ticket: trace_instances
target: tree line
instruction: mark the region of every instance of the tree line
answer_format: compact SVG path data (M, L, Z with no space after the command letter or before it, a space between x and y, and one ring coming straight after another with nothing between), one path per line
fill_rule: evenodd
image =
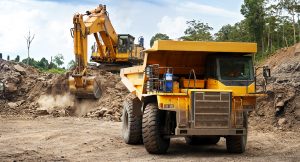
M10 59L10 57L11 56L7 55L7 59L8 61L21 62L25 64L27 64L36 68L42 71L47 71L57 73L61 73L65 72L66 67L62 67L62 66L64 63L64 58L62 54L58 54L53 57L52 59L52 56L49 62L45 57L44 57L39 60L35 60L34 58L26 58L22 60L21 60L19 55L17 55L15 59ZM75 61L73 60L72 60L68 63L67 68L67 69L71 69L75 65ZM1 52L1 57L0 57L2 60L2 54Z
M190 41L221 41L256 42L258 45L258 50L257 59L265 58L269 54L280 48L292 45L300 41L300 0L244 0L240 11L244 18L244 19L232 25L228 24L221 27L219 31L213 34L212 32L213 28L207 23L196 20L186 21L188 26L183 35L180 39ZM152 46L155 40L161 39L164 40L170 39L168 35L162 33L158 33L152 37L150 41L150 46Z

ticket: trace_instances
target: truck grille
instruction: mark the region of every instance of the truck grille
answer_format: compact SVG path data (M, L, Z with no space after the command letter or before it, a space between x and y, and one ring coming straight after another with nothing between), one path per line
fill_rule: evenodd
M194 117L194 128L228 128L230 124L230 117L231 97L231 93L229 92L194 92L193 95L193 105Z

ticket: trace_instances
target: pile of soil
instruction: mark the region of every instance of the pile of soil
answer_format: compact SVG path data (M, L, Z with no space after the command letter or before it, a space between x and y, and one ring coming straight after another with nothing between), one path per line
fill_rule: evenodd
M90 67L90 72L100 80L102 89L102 95L100 99L96 100L93 99L89 100L84 99L80 100L76 99L73 95L69 94L68 89L68 81L69 73L63 74L52 74L44 73L32 67L22 63L18 63L11 61L7 61L0 59L0 81L5 84L5 92L0 94L0 115L31 115L35 116L46 115L51 115L56 117L61 116L81 116L97 118L102 118L107 120L120 121L123 100L128 93L128 91L120 81L121 80L118 74L114 74L100 69L96 67Z
M266 60L261 63L260 66L266 66L270 67L271 71L271 76L268 80L268 84L267 89L268 96L258 98L256 110L252 114L250 119L250 123L256 128L266 130L278 129L283 130L299 130L300 126L300 43L288 48L284 48L277 51L270 57Z
M120 121L121 121L121 118L123 106L123 102L125 98L129 93L127 89L123 84L119 75L96 68L94 68L90 70L93 75L99 80L101 84L102 94L100 98L101 99L95 100L92 99L88 100L76 101L75 108L75 114L78 116L82 116L96 118L100 118L105 120Z
M0 115L14 115L33 114L37 114L36 107L37 109L36 100L42 95L48 93L52 93L60 83L60 80L65 80L59 75L49 74L43 73L36 69L30 66L26 65L22 63L18 63L11 61L7 61L0 59L0 80L4 85L4 92L0 92L0 105L1 103L0 111ZM59 88L59 90L62 91L62 87Z

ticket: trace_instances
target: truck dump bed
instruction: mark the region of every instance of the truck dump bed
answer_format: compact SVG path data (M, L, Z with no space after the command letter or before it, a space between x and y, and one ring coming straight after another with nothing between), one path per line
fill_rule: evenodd
M206 57L210 55L242 55L252 55L256 53L257 49L256 43L227 42L209 42L187 41L158 40L154 43L153 47L145 51L144 63L140 66L125 68L121 70L121 76L122 80L125 85L130 91L135 93L140 98L145 93L143 85L146 79L144 75L145 68L149 65L155 64L159 64L160 67L173 67L174 71L172 72L177 75L187 75L190 73L190 69L194 69L197 76L204 76L205 63ZM164 71L160 69L160 74L164 74Z

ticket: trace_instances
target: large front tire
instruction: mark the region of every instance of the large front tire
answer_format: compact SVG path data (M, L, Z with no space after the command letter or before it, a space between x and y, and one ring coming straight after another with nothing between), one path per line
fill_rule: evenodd
M245 135L235 135L227 136L226 139L226 143L227 151L230 153L241 153L245 152L247 142L248 126L248 114L246 113L243 114L244 119L243 124L246 131Z
M143 116L142 130L143 134L143 141L146 149L149 153L154 154L162 154L166 153L169 147L170 142L170 138L164 138L161 132L162 128L164 125L163 119L164 119L163 113L162 111L158 109L157 103L148 103L146 107Z
M135 115L134 112L134 107L141 107L141 103L140 102L136 96L132 94L128 95L130 96L127 96L123 104L123 108L122 123L123 121L122 130L122 135L123 139L126 144L141 144L142 142L142 115Z

